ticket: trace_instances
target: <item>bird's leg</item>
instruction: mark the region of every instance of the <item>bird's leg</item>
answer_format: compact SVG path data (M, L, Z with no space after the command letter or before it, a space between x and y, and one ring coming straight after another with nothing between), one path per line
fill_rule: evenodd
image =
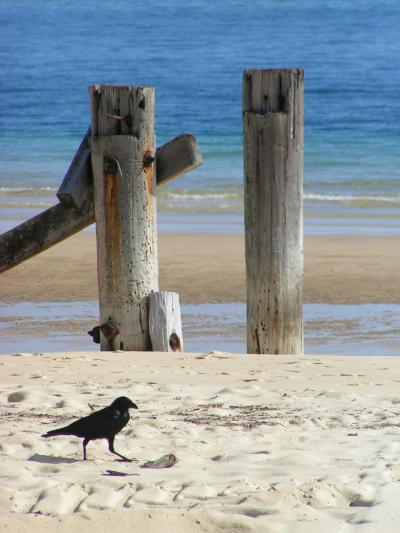
M86 454L86 447L89 441L89 439L85 438L83 441L83 460L86 460L87 459Z
M114 454L120 457L122 460L127 462L131 462L131 460L119 453L114 450L114 436L108 438L109 447L109 451Z

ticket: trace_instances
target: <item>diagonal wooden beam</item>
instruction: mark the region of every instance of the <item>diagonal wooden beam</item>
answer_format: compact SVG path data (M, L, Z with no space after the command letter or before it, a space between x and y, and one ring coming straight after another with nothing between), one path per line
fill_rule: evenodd
M60 203L55 205L26 221L14 228L0 235L0 273L9 269L58 243L59 242L83 229L94 222L94 210L93 201L89 198L80 209L66 206Z
M60 202L67 206L73 206L80 209L86 199L93 197L92 183L93 183L91 163L91 148L90 144L91 132L90 126L88 130L83 138L77 151L58 190L57 195Z
M47 249L95 222L91 176L90 153L87 149L90 133L90 129L85 135L57 194L61 202L57 204L10 230L0 235L0 273L9 269ZM199 148L195 137L190 134L183 134L158 148L156 152L157 176L157 185L161 185L184 173L202 164L202 160Z

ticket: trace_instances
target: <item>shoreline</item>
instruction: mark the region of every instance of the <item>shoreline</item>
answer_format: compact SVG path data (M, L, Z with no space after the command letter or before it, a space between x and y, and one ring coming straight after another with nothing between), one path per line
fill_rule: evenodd
M304 304L303 309L304 337L304 354L371 356L396 356L400 354L399 332L400 324L400 304L360 304L354 305L336 304ZM72 352L77 352L89 350L98 351L100 346L93 344L91 337L87 334L98 321L98 301L91 302L24 302L0 304L0 355L9 354L11 349L15 353L34 352L34 353L63 351L67 349ZM215 350L238 354L246 353L246 303L182 304L183 343L185 352L197 352L205 350Z
M374 236L378 237L400 236L400 212L393 210L363 210L341 209L337 205L334 210L329 204L319 208L304 211L304 233L306 237L319 236ZM196 210L196 206L174 206L167 209L158 209L157 216L158 232L163 233L220 234L244 234L244 212L238 209L222 208L217 209L202 207ZM45 204L41 209L34 208L30 209L22 208L7 209L0 205L0 233L3 233L19 225L55 203ZM95 224L87 227L84 231L95 232Z
M344 236L305 236L304 303L349 304L382 303L400 303L400 238L395 236ZM182 304L191 304L231 302L245 302L245 281L244 236L234 233L169 233L159 232L159 272L160 290L171 290L179 293ZM95 233L81 232L2 274L0 286L0 301L5 302L21 302L92 301L98 299L97 284Z

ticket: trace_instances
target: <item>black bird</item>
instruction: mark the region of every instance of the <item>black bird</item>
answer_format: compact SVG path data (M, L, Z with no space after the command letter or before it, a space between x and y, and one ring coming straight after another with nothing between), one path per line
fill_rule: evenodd
M90 440L104 439L108 439L109 451L120 457L123 461L131 461L114 450L114 441L115 435L121 431L126 425L130 419L129 408L138 409L136 404L126 397L119 397L113 401L111 405L98 411L94 412L87 416L79 419L64 427L50 431L42 435L46 438L59 435L72 435L83 438L83 459L86 460L86 447Z

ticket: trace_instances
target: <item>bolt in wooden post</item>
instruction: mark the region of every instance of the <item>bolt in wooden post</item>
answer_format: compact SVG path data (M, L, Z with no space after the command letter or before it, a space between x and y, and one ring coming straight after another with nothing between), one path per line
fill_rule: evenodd
M244 71L243 94L245 200L245 237L247 292L247 353L284 354L303 354L302 293L303 259L303 238L302 205L303 181L303 131L304 113L303 98L304 74L302 69L270 69L266 70L248 70Z
M111 321L119 332L111 342L101 335L101 349L144 350L151 350L148 319L148 295L158 289L158 275L154 157L155 153L154 124L154 89L149 87L95 85L90 87L92 144L91 158L93 171L100 313L100 323Z

